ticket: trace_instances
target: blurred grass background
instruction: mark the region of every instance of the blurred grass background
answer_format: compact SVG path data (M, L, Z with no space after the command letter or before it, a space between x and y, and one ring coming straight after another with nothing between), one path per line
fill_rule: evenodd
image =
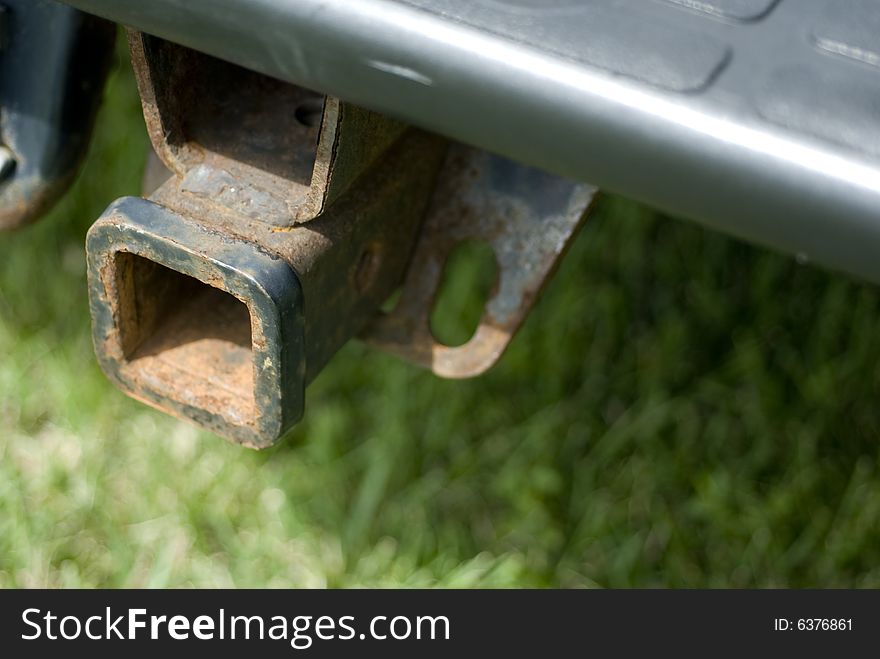
M238 448L131 401L111 387L96 367L90 343L83 246L87 226L118 196L138 193L147 144L132 74L120 53L111 78L87 167L60 207L37 225L0 237L0 586L260 587L267 586L880 586L880 412L880 292L869 287L661 216L627 201L608 198L585 230L508 354L490 374L474 381L448 382L354 343L344 348L308 392L308 414L290 442L261 454ZM467 286L465 267L450 290Z

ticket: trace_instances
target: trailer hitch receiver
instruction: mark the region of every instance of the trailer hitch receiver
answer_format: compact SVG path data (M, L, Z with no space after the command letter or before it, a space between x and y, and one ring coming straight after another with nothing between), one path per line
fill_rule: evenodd
M280 439L303 416L305 388L346 340L358 337L447 377L472 377L491 367L503 353L593 203L595 190L400 124L396 121L135 31L129 38L147 125L155 152L168 170L168 178L145 199L124 198L111 205L89 232L87 248L94 345L102 368L117 385L133 397L248 446L262 448ZM472 239L490 245L498 265L498 281L473 340L453 349L435 340L428 324L445 261L457 244ZM395 310L383 315L379 307L399 288L403 291Z
M266 447L281 438L303 414L305 386L347 340L359 333L401 281L447 146L445 141L368 112L154 38L132 32L130 42L148 126L155 149L173 175L147 199L124 198L111 205L89 232L87 248L94 345L102 368L113 381L131 396L253 448Z
M303 293L299 278L289 264L249 241L222 236L155 203L142 199L124 198L115 203L88 236L94 331L100 363L111 378L135 397L246 444L257 446L280 436L302 416L305 377Z

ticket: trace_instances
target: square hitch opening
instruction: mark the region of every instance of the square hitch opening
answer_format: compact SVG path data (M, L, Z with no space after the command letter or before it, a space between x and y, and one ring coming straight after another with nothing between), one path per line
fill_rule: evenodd
M232 241L149 201L126 197L112 206L90 231L87 244L94 341L100 364L109 377L131 396L183 418L189 419L246 445L260 448L274 443L301 417L305 384L303 344L302 296L298 278L288 264L246 241Z
M256 408L254 394L254 370L250 313L245 304L227 292L132 253L117 252L114 266L121 347L128 375L164 391L166 396L201 409L216 409L230 423L240 426L253 426L256 420Z

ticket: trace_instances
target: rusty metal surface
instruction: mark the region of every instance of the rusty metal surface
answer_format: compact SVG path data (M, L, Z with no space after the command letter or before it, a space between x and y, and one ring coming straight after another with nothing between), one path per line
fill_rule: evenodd
M389 118L341 101L333 97L327 97L308 198L297 213L296 222L303 223L317 217L335 201L341 197L359 177L373 165L402 134L406 126Z
M115 31L113 24L48 0L5 0L0 9L0 24L3 33L0 48L0 229L11 229L33 220L48 210L72 183L87 149L112 54Z
M255 449L267 445L301 417L304 391L303 296L297 275L286 262L249 241L229 237L144 199L124 198L114 203L90 230L87 240L89 291L95 349L99 363L107 376L130 396Z
M303 414L304 388L347 340L359 333L401 281L447 148L447 141L331 102L313 107L311 93L158 40L133 33L130 40L147 123L157 153L173 174L147 200L127 198L114 203L90 230L87 245L93 338L99 361L107 376L131 396L248 446L261 449L280 439ZM295 221L306 216L312 193L318 194L320 213L305 223ZM303 116L303 107L324 117Z
M147 126L155 151L169 170L184 177L183 190L213 200L251 218L281 226L305 223L319 216L350 189L404 133L406 126L389 118L316 93L259 74L160 39L129 30L129 44Z
M479 375L496 363L521 325L547 280L592 206L598 194L594 187L568 181L491 154L463 146L455 146L450 150L397 304L391 312L380 316L365 330L363 337L369 344L395 354L448 378L464 378ZM498 265L498 279L473 338L462 346L450 347L437 342L431 331L430 317L448 256L456 246L470 240L485 242L492 248Z
M183 179L182 186L191 194L213 200L229 210L258 220L288 226L309 193L319 127L297 120L297 107L321 99L318 95L164 41L134 32L129 32L130 49L147 127L154 149L169 170Z

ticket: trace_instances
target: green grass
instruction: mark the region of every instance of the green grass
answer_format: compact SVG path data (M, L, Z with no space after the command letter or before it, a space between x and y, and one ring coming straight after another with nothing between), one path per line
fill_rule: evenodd
M861 586L880 586L880 407L880 293L875 289L736 242L617 199L608 199L587 227L507 355L489 375L470 382L448 382L354 343L344 348L309 390L307 416L291 441L261 454L238 448L129 400L108 384L94 363L89 336L83 245L86 228L116 196L137 193L147 143L131 75L122 63L113 72L87 168L59 208L37 225L0 237L0 586Z

